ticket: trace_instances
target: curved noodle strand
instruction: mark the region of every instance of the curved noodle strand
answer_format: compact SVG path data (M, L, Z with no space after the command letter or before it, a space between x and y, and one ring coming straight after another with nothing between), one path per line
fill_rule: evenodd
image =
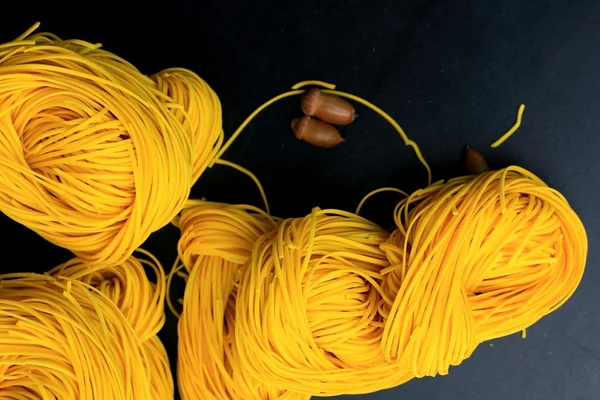
M518 130L520 126L522 121L522 117L525 109L525 105L521 104L519 107L517 114L517 119L515 123L509 130L493 143L490 147L495 148L499 146L505 142L512 134Z
M393 192L398 193L404 196L408 197L407 193L399 189L391 187L382 187L384 188L379 188L374 190L370 192L366 195L361 200L358 205L355 212L358 215L360 212L366 201L371 197L376 194L386 192Z

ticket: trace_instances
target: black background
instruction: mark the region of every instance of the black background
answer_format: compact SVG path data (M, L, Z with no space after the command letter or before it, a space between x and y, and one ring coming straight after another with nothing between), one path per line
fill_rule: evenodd
M495 168L514 163L528 168L565 194L586 225L590 247L587 269L579 289L564 306L529 329L525 341L516 335L481 345L474 355L444 377L414 380L398 388L360 397L366 399L599 399L600 393L600 282L598 240L600 236L600 163L596 160L600 147L600 1L483 1L479 0L347 1L274 1L250 2L173 0L159 4L122 2L29 2L16 11L4 3L0 42L11 40L39 19L43 29L62 36L103 43L105 48L126 58L148 74L173 65L193 69L213 87L222 101L226 136L259 104L300 80L319 79L336 83L339 89L360 95L387 110L419 144L437 179L463 174L460 155L466 142L481 150ZM360 118L344 131L348 142L330 151L316 149L293 139L288 122L300 113L296 97L281 102L262 113L224 156L254 171L264 185L274 214L285 217L305 215L314 206L353 210L364 193L384 185L410 190L426 185L426 174L414 155L384 121L362 107L357 107ZM5 235L2 272L47 270L70 257L67 251L57 249L18 224L2 216L0 228ZM193 189L193 196L219 201L260 205L260 196L249 178L219 165L205 173ZM167 226L150 237L146 246L169 268L175 256L178 231ZM391 211L398 197L383 194L368 203L363 214L386 227L392 227ZM521 130L497 150L488 145L512 125L519 103L527 105ZM177 335L175 318L170 318L160 335L167 346L175 372Z

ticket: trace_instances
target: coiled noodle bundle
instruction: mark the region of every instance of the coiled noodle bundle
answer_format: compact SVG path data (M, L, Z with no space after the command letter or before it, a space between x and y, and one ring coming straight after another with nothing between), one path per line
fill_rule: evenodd
M381 247L386 250L391 264L385 271L389 296L396 298L385 308L386 325L382 339L382 347L387 359L409 370L417 377L448 373L449 366L459 364L473 352L479 343L523 330L560 306L573 294L583 275L587 253L587 237L583 225L564 197L527 170L514 166L497 171L453 179L446 183L438 183L415 193L399 203L395 213L398 233Z
M166 352L156 334L164 322L164 274L160 265L150 254L142 251L144 258L131 258L122 265L104 268L100 267L90 268L76 259L54 269L50 275L30 274L8 274L0 276L0 399L93 399L97 400L138 399L173 399L174 388ZM145 277L143 264L156 271L157 285L153 284Z
M398 385L415 377L442 375L471 355L481 342L521 331L562 305L573 294L583 274L587 252L587 238L583 225L564 197L530 172L517 166L437 183L413 193L398 203L394 215L397 227L391 234L362 217L338 210L315 210L306 217L280 221L241 206L218 205L195 201L181 215L179 253L189 273L180 328L180 357L189 360L179 366L181 392L209 390L217 381L223 388L241 386L224 378L243 370L243 380L268 384L299 396L356 394L373 392ZM207 337L225 338L205 347L194 333L202 330L214 332L216 326L224 333ZM213 366L215 354L225 354L227 368ZM229 392L223 390L220 398L240 398L241 390ZM202 381L191 368L206 372ZM256 395L241 398L273 398ZM224 269L227 262L236 264ZM189 350L196 346L206 350Z
M63 40L49 33L30 35L37 25L14 41L0 45L0 210L13 219L29 227L51 242L71 250L83 261L105 266L123 263L151 233L170 222L181 209L195 180L210 163L222 141L221 110L217 96L198 76L188 70L168 70L150 79L142 74L131 64L97 45L78 40Z

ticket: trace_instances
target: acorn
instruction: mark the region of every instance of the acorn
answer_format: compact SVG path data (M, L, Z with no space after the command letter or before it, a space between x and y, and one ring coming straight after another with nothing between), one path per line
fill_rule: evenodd
M357 116L353 106L346 100L339 96L326 93L317 88L309 88L303 95L301 101L301 108L304 114L315 117L327 123L338 125L346 125L352 123Z
M480 152L471 147L467 145L465 149L465 163L469 174L476 175L489 170L490 169L486 161Z
M302 140L313 145L313 146L323 148L332 148L344 141L338 130L333 126L317 119L312 118L308 115L292 120L291 126L297 139Z

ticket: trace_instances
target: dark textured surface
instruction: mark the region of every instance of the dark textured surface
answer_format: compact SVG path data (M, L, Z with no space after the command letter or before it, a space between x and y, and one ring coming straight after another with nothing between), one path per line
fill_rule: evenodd
M596 158L600 153L600 3L594 1L360 1L326 2L307 0L300 2L276 1L239 4L232 2L170 1L154 7L149 3L127 12L125 2L28 4L21 10L3 12L0 42L10 40L39 19L47 31L100 43L137 65L146 74L171 66L189 67L209 82L220 96L224 110L224 127L228 135L260 103L302 79L321 79L337 83L339 88L365 97L392 114L419 145L434 169L434 179L461 174L460 153L466 142L481 150L494 168L514 163L527 167L565 194L586 225L590 246L587 270L578 292L560 309L531 328L525 341L517 335L481 345L472 358L451 370L448 376L415 380L395 389L358 398L365 399L564 399L583 400L600 398L600 281L598 241L600 237L600 164ZM316 205L352 210L365 192L384 185L411 190L426 184L426 176L412 152L380 118L358 106L359 120L345 130L348 142L330 151L318 150L294 140L288 121L299 114L297 98L273 105L254 122L224 156L254 171L264 185L275 215L299 217ZM70 256L3 216L0 228L5 233L2 272L47 270ZM260 204L260 197L249 179L224 167L217 167L201 177L192 194L218 201ZM167 267L174 260L178 231L168 226L152 236L145 247L157 254ZM391 211L397 198L383 194L367 204L365 215L387 227L392 226ZM522 129L496 151L487 146L513 122L519 103L527 104ZM166 342L175 371L177 334L175 320L170 317L160 337ZM11 249L26 247L26 254Z

